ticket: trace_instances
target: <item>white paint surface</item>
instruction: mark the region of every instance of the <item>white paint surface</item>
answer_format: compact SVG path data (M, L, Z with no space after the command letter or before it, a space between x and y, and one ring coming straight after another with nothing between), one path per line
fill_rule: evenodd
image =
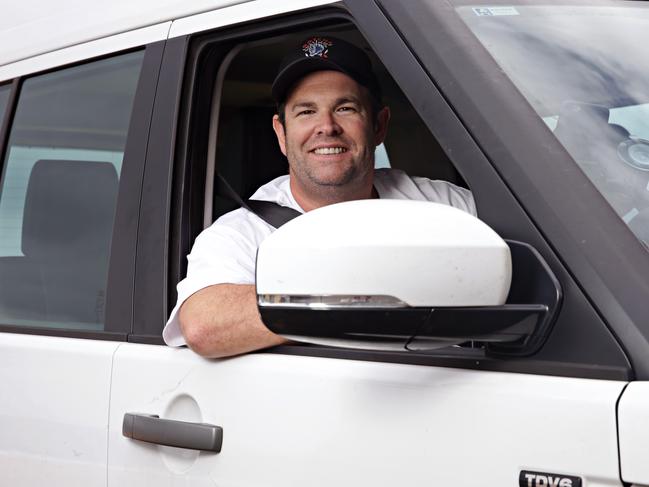
M259 19L276 15L333 3L333 0L256 0L251 2L244 3L223 9L210 11L174 21L169 36L171 38L235 24L255 19Z
M108 2L81 0L21 0L2 7L2 14L0 18L0 65L35 56L40 54L142 28L198 13L215 9L241 2L246 0L113 0Z
M629 384L623 394L618 407L621 467L622 477L626 482L642 485L649 485L649 381L636 381Z
M167 22L149 27L73 46L65 49L57 50L9 64L0 67L0 81L7 80L20 76L26 75L76 62L87 60L95 57L137 47L144 47L146 44L166 39L171 23Z
M470 214L449 206L432 202L399 200L361 200L330 205L307 213L285 224L261 243L257 257L257 293L261 295L344 295L393 296L412 306L486 306L503 304L507 297L511 281L511 258L508 246L491 228Z
M454 486L461 487L517 485L520 469L582 476L587 487L619 486L615 413L615 403L625 383L619 382L515 374L260 353L222 360L205 360L184 348L126 344L117 351L113 376L109 446L108 487L155 486L325 486ZM202 421L224 427L223 449L220 454L200 453L197 459L187 458L181 473L176 470L181 462L169 463L168 450L122 437L121 422L125 412L142 412L180 420L200 417ZM200 410L166 416L171 404L191 396Z
M13 487L64 486L100 487L106 485L107 428L112 354L120 344L114 342L0 333L0 485Z

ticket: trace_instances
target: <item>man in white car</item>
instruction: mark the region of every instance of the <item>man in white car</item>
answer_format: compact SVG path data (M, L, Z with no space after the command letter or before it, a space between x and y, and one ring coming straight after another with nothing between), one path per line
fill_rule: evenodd
M274 82L272 92L278 104L278 113L272 121L279 145L289 164L289 175L282 176L260 187L251 199L269 201L303 212L343 201L374 198L427 200L450 205L476 215L474 201L469 191L446 182L408 176L402 171L390 169L374 170L374 150L385 138L390 116L389 108L380 103L380 89L367 55L359 48L345 41L329 37L310 37L286 55ZM178 300L162 335L170 346L186 345L205 357L225 357L284 343L285 339L270 332L261 321L257 308L254 281L256 252L260 243L275 230L272 226L250 211L240 208L223 216L199 235L189 256L187 277L178 284Z

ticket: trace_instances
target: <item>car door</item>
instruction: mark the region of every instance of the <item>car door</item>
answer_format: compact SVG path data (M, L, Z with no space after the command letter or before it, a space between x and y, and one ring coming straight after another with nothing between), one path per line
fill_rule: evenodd
M451 34L434 46L421 41L406 7L353 0L332 9L295 1L291 8L264 1L236 6L175 22L165 49L150 137L141 206L136 275L134 332L115 354L112 375L108 449L108 485L467 485L556 485L563 480L603 486L620 485L615 405L632 373L627 357L542 230L548 216L531 217L514 189L522 187L515 179L504 181L499 168L468 120L445 96L457 86L452 68L444 63L427 64L422 52L451 52L462 47ZM504 237L527 242L538 250L561 285L563 300L554 326L534 356L492 355L482 349L458 347L423 353L349 350L321 346L291 345L218 361L201 358L186 348L173 349L161 344L160 333L175 298L173 287L183 272L183 259L202 220L208 142L196 142L191 135L210 115L191 106L210 106L202 96L200 78L217 79L220 61L211 67L200 54L207 45L210 53L227 52L236 44L342 23L360 31L474 193L480 216ZM511 171L521 171L505 156L499 162ZM433 11L420 22L438 22ZM479 107L471 106L467 114L480 114ZM417 38L417 52L409 45Z
M131 135L149 118L153 98L146 95L157 74L160 57L152 46L148 51L135 45L135 49L102 57L70 59L70 53L65 50L17 66L3 66L4 73L21 69L23 75L0 87L0 110L4 115L2 133L3 156L0 201L0 376L3 386L0 395L0 484L21 486L54 485L102 486L106 484L108 412L113 355L130 331L133 269L129 262L134 253L136 219L139 193L129 193L126 188L133 183L137 189L144 160L137 155L144 141ZM106 54L91 42L82 53ZM34 67L48 64L49 71L30 72ZM105 50L109 41L98 47Z

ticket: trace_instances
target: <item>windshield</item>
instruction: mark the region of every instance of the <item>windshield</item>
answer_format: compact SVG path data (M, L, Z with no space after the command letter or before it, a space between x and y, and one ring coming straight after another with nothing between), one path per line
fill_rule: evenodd
M456 9L460 16L533 107L549 128L619 215L642 241L649 242L649 65L645 48L649 43L649 7L635 2L614 2L611 6L501 5L496 7L480 6L464 6Z

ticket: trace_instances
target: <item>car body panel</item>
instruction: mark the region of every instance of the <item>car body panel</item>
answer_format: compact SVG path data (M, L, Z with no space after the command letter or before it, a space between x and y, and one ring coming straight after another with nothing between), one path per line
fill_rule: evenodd
M649 452L649 382L643 381L636 381L628 385L621 398L618 407L618 415L621 473L622 479L626 482L642 485L649 485L649 462L647 462L647 452Z
M169 34L169 38L177 37L202 31L236 24L242 22L300 10L333 3L332 0L285 0L281 2L270 0L258 0L258 1L243 3L229 7L225 9L201 13L174 21Z
M81 44L61 49L0 66L0 81L49 69L63 65L77 62L123 50L139 47L146 44L166 39L172 22L167 22L154 25Z
M216 9L247 0L193 0L189 2L180 0L166 0L162 1L142 0L135 2L128 0L120 0L109 3L94 2L90 4L82 0L60 0L56 2L50 2L46 0L28 0L21 2L21 8L4 8L0 26L0 65L11 63L40 55L44 53L100 39L109 39L114 35L143 28L200 12ZM15 42L18 37L22 42Z
M260 353L220 360L204 360L187 349L174 349L148 345L126 344L116 352L113 376L109 445L109 486L176 485L189 481L194 485L326 485L514 485L521 469L582 476L590 486L619 485L614 407L625 382L527 375ZM223 427L223 447L219 454L167 448L122 437L121 426L125 412L156 414L163 418L214 424Z
M120 346L120 342L85 340L69 338L0 333L0 355L2 362L0 369L0 402L2 410L0 419L0 484L16 486L59 485L98 487L106 485L106 468L108 413L113 352Z

